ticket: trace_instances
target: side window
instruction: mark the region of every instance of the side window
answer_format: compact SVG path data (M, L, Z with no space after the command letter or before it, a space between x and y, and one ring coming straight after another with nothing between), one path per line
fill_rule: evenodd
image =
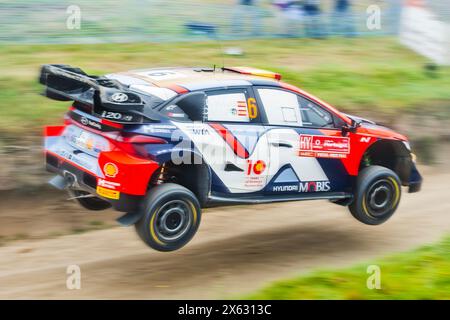
M179 106L175 104L169 104L163 108L159 111L162 115L166 116L176 121L186 122L193 121L189 117L187 113Z
M334 123L332 114L316 104L305 98L299 97L301 117L302 117L304 127L327 128L334 128Z
M302 116L300 112L300 105L297 95L283 90L261 88L257 90L263 105L269 124L275 125L279 125L302 126Z
M204 114L205 121L248 122L250 121L249 109L247 105L247 94L246 90L235 91L219 91L207 93L207 107Z

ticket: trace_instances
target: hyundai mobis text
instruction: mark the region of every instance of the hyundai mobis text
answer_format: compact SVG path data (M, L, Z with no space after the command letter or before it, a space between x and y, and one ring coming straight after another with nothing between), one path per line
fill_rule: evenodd
M348 207L354 217L365 224L378 225L390 218L399 205L402 185L410 192L419 191L422 182L407 140L403 135L364 119L342 113L327 103L296 87L282 82L280 74L247 67L223 68L173 68L140 70L97 76L88 75L79 68L63 65L44 65L39 80L45 87L45 95L51 99L72 102L61 126L45 127L45 149L47 170L56 173L50 184L65 190L84 207L91 210L101 210L111 207L123 213L118 219L119 224L134 225L141 239L152 248L163 251L172 251L184 246L193 236L199 227L202 208L209 206L323 199Z

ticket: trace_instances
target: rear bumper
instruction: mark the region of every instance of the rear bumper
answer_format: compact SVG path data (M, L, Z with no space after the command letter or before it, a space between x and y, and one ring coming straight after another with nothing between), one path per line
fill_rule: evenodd
M48 171L55 173L72 181L72 188L83 190L107 201L118 211L127 212L135 211L148 190L149 183L153 174L159 167L158 163L150 160L136 157L118 149L114 149L110 151L101 152L96 156L89 155L79 150L75 149L65 141L63 136L64 126L59 130L48 130L45 132L53 132L55 135L46 135L45 142L46 167Z
M71 164L65 161L62 161L54 155L50 153L46 153L46 167L47 171L57 174L63 177L67 176L69 174L73 176L75 181L74 183L74 187L92 194L94 194L98 197L110 203L115 210L123 212L132 212L138 209L140 202L145 196L130 195L121 192L119 199L113 199L102 196L97 193L97 181L98 177Z

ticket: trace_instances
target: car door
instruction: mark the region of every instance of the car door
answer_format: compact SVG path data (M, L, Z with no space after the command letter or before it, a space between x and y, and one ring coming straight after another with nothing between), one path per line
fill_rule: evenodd
M211 169L212 177L212 192L217 193L246 194L259 192L266 186L267 180L266 162L269 156L268 145L264 133L265 129L260 120L260 114L250 87L241 87L206 91L207 101L203 124L197 124L196 133L193 138L194 143Z
M260 87L255 90L259 102L264 108L266 123L266 135L270 157L268 165L268 181L265 194L297 194L333 192L342 192L350 185L349 177L341 160L349 155L350 149L350 142L348 137L343 137L340 128L335 122L335 116L328 110L307 98L291 91L270 87Z

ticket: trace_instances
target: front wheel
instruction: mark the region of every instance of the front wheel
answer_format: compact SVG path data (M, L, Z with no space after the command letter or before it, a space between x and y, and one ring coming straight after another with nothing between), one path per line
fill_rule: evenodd
M196 232L199 226L201 217L201 209L198 200L192 192L183 186L171 183L167 183L155 187L149 191L140 209L142 218L135 224L136 231L140 237L148 246L159 251L173 251L182 247L190 241Z
M378 225L388 220L397 209L401 195L401 184L397 175L391 170L387 168L379 166L371 166L362 170L358 176L353 201L349 206L351 214L358 220L363 223L370 225Z

